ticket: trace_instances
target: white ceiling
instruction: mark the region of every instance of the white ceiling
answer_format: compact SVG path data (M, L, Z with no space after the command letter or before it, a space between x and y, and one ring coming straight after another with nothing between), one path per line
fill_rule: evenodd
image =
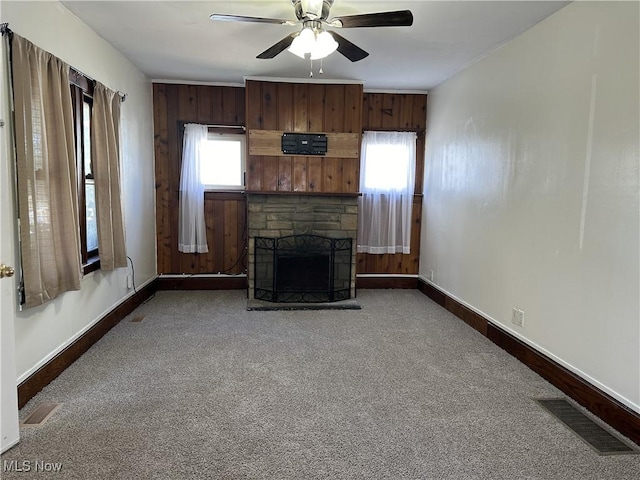
M209 20L210 13L219 13L278 18L296 20L290 0L122 1L62 0L65 6L127 57L151 79L192 82L233 83L242 84L245 76L292 78L308 78L310 69L308 62L285 51L270 60L255 59L256 55L299 28L270 24L215 22ZM318 75L318 61L314 67L314 78L362 80L366 90L429 90L569 3L556 1L390 1L335 0L330 17L384 11L410 9L415 17L412 27L362 28L342 29L340 34L368 52L370 56L354 64L337 52L324 60L324 75Z

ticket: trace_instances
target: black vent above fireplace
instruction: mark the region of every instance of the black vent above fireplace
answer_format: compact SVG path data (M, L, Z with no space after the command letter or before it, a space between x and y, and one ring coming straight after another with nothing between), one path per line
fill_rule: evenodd
M352 238L338 239L314 235L295 235L277 238L255 237L255 276L254 299L283 303L321 303L350 299Z

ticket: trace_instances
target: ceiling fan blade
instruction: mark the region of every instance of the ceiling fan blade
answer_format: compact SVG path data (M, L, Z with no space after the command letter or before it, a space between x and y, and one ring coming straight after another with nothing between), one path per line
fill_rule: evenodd
M352 62L356 62L365 58L370 54L340 35L333 31L329 32L334 38L338 45L337 51L347 58Z
M298 32L294 32L281 40L257 56L256 58L263 59L272 59L286 49L292 44L293 40L298 34Z
M289 20L268 18L248 16L237 15L219 14L211 14L209 18L214 21L239 22L266 23L271 24L290 25L294 25L298 23Z
M403 10L399 11L395 11L345 16L333 18L327 22L332 26L340 28L373 27L404 26L411 26L413 23L413 16L410 10Z

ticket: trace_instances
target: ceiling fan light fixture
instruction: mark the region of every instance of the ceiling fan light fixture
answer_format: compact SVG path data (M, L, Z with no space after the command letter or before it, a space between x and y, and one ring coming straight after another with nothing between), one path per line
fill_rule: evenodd
M338 44L330 33L324 30L320 31L310 27L305 27L293 40L288 50L294 54L301 58L305 58L309 53L311 60L318 60L326 57L332 53L338 48Z
M316 41L315 34L311 28L303 28L303 30L296 36L288 49L290 52L304 59L306 54L311 52L314 46Z
M338 44L330 33L326 31L323 31L317 35L314 47L311 51L311 59L316 60L321 59L326 57L332 53L338 48Z

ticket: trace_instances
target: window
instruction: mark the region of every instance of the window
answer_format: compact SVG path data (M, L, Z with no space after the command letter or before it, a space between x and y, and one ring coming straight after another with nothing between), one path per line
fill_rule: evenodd
M15 122L17 194L20 223L20 241L23 305L27 308L43 304L67 291L81 290L81 273L99 269L110 271L127 266L119 177L120 95L102 84L80 74L61 60L19 36L14 34L10 39L12 50L11 67Z
M212 190L244 189L245 155L245 136L241 134L231 134L209 133L207 140L203 146L200 169L200 178L206 189Z
M415 162L415 158L411 156L407 146L403 144L372 144L365 145L365 151L362 156L366 158L367 163L364 175L363 190L392 191L406 190L409 176L409 170L412 162Z
M72 70L70 74L74 121L74 128L78 182L78 196L81 248L81 255L84 272L86 274L99 268L98 234L95 183L91 149L91 121L93 105L93 82Z
M357 249L358 253L381 254L410 253L412 207L414 190L416 157L416 132L378 132L368 131L363 133L361 174L360 181L362 195L359 200L360 208Z

